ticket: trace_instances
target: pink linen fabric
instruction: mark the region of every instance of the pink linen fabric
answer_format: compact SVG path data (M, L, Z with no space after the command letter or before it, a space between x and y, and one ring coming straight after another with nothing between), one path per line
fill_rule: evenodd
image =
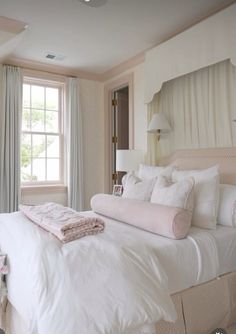
M75 240L82 237L89 235L93 235L104 231L105 223L100 219L96 217L84 217L79 213L67 207L54 203L46 203L41 205L19 205L20 210L25 216L38 225L49 232L56 236L60 241L64 243Z
M171 207L144 201L123 198L105 194L96 194L91 200L91 206L93 211L97 213L111 218L134 226L150 232L174 239L181 239L187 236L191 223L192 214L190 211L180 208Z

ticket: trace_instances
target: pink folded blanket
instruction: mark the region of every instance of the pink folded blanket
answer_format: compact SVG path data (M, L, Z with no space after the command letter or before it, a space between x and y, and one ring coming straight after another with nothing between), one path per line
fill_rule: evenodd
M104 221L99 218L95 217L84 217L79 213L67 207L54 203L46 203L41 205L20 205L19 208L21 212L33 222L49 232L55 235L58 239L64 243L89 235L93 235L98 233L103 232L105 225Z

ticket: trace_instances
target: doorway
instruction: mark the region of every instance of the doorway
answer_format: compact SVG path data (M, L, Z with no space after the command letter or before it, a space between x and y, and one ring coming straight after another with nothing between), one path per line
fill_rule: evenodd
M104 136L104 145L105 143L104 152L104 192L111 193L113 188L113 185L121 182L122 174L117 177L113 175L116 174L116 153L117 149L133 149L134 145L134 121L133 98L133 71L117 79L106 84L104 88L104 103L105 109L104 127L105 131Z
M112 99L112 178L113 184L121 184L122 177L126 173L119 171L117 171L116 166L116 155L117 157L116 151L122 149L129 149L129 87L127 86L114 91L113 90Z

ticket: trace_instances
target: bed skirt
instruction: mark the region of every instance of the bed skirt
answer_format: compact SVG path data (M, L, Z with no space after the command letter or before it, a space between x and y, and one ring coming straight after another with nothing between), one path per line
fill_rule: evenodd
M192 288L183 291L172 296L178 315L178 319L175 324L168 323L164 321L157 322L156 328L157 334L210 334L214 329L219 328L228 329L228 333L236 333L236 272L224 275L219 278ZM2 329L4 326L7 334L30 334L23 320L18 313L10 303L8 303L6 309L6 313L2 315ZM2 313L5 311L2 308Z

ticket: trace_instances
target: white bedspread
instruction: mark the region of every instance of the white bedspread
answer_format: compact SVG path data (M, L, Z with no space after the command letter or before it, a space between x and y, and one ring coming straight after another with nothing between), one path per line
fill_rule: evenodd
M190 238L182 240L170 240L103 217L106 223L105 232L99 235L91 236L63 245L53 237L30 222L20 213L0 215L0 245L3 251L8 254L10 273L8 279L9 299L12 304L29 325L32 334L122 334L133 333L133 329L144 324L148 325L156 322L160 319L175 321L175 312L169 294L177 292L213 278L219 262L212 238L209 246L209 236L205 238L205 242L200 241L199 231L193 229L190 234ZM206 256L211 260L212 266L208 265L207 261L200 261ZM94 215L90 211L85 215Z
M57 240L30 222L20 213L0 215L0 241L1 247L8 255L10 270L8 282L9 300L23 317L28 320L31 332L39 334L91 334L124 333L140 324L151 323L163 318L168 321L174 321L176 316L174 307L170 298L167 286L167 278L155 252L150 248L133 237L125 234L123 238L115 238L114 224L107 224L105 234L91 236L63 245Z

